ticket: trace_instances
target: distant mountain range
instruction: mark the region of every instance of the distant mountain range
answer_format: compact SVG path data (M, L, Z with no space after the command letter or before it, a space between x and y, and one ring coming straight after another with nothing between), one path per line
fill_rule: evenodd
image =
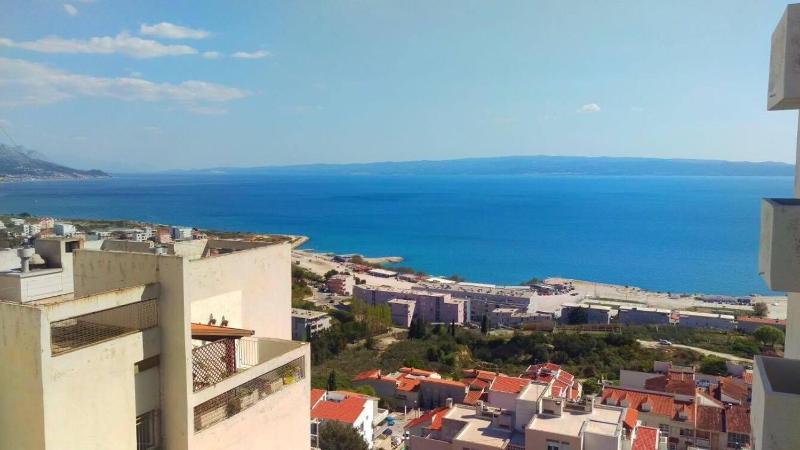
M45 156L33 150L26 149L20 146L11 146L0 143L0 180L33 180L56 179L78 179L104 177L110 176L101 170L81 170L75 169L47 161Z
M247 174L326 175L587 175L610 176L794 176L794 165L776 162L744 162L713 160L641 158L625 157L524 156L504 157L474 158L447 160L430 160L406 162L387 162L340 164L317 164L244 168L219 168L190 171L194 173Z

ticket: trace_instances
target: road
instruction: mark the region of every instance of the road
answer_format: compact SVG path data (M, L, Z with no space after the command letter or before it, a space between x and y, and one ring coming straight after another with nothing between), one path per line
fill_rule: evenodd
M639 343L646 347L655 348L682 348L692 350L705 355L711 355L732 361L741 363L752 364L753 360L730 354L712 351L702 348L678 344L673 344L670 346L665 346L661 345L656 341L638 340Z

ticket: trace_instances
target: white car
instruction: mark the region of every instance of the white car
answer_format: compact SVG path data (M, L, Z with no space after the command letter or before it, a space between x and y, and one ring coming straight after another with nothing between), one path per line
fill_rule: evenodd
M672 344L672 342L668 340L664 339L661 339L657 342L661 345L667 346L671 346Z

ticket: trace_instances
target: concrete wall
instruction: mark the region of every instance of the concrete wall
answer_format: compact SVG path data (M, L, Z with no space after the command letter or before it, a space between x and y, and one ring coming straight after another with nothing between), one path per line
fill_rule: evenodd
M45 450L45 432L43 374L43 358L49 357L49 334L46 330L47 322L42 312L36 308L14 303L0 303L0 381L0 438L0 448L20 450Z
M800 293L788 293L787 314L784 355L787 358L800 359Z

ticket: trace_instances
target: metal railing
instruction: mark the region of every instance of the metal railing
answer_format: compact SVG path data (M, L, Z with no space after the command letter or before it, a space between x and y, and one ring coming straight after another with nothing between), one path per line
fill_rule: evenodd
M286 364L206 401L194 407L194 421L195 433L208 428L249 408L265 398L306 377L305 368L305 357L300 357Z
M244 338L238 339L225 338L192 349L192 367L193 389L196 392L230 377L243 370L259 364L258 341Z
M156 300L147 300L57 321L51 322L50 326L51 346L51 354L55 356L71 351L134 332L158 326L158 308Z

